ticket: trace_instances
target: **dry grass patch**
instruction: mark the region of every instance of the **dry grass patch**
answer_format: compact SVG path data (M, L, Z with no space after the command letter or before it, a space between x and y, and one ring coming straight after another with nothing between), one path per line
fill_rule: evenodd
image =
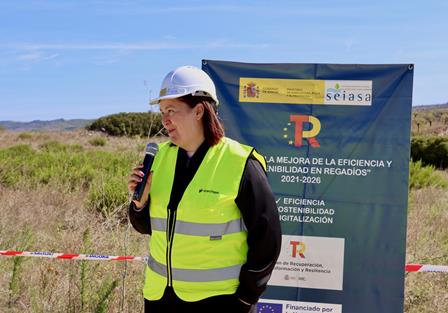
M151 137L141 138L137 136L132 138L126 137L117 137L109 136L101 132L96 132L79 129L80 130L57 132L25 132L25 138L22 138L24 133L8 131L4 131L0 132L0 148L10 147L19 144L27 144L36 149L37 149L43 144L50 141L56 141L63 144L76 145L80 145L86 149L109 151L128 151L144 153L145 145L149 142L160 142L166 140L166 137ZM101 140L102 137L107 144L101 145L92 144L91 142Z
M0 306L4 312L122 312L120 308L124 306L124 312L142 312L143 301L141 293L144 265L140 263L128 263L126 270L124 262L92 261L73 261L37 258L18 258L0 257ZM88 212L83 206L85 194L79 193L63 194L46 188L33 191L21 191L0 189L0 250L9 249L74 253L91 253L107 255L135 255L139 256L147 254L147 237L140 235L114 217L105 219L94 212ZM123 287L123 276L127 269L125 282Z
M407 257L407 263L418 263L423 264L448 265L448 193L446 189L440 189L432 187L422 189L412 191L410 195L410 208L408 214ZM405 312L410 313L444 313L448 312L448 273L408 273L406 277L405 308Z

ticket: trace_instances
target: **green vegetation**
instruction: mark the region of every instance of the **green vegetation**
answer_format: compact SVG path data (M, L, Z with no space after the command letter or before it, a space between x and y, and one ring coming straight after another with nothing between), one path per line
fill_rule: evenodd
M435 167L431 165L426 166L422 166L421 160L416 162L410 162L410 172L409 187L412 189L419 189L432 186L435 187L439 187L444 188L448 187L448 182L445 178L440 172L436 171Z
M140 156L136 153L126 152L113 152L85 150L81 145L68 145L53 141L49 141L42 144L36 150L28 145L18 145L7 148L0 149L0 186L11 188L36 189L44 185L49 185L63 192L83 191L88 193L86 202L89 208L108 214L128 201L126 178L131 167Z
M113 280L110 274L104 279L99 289L92 287L90 280L98 266L98 263L94 263L90 261L83 260L79 262L79 284L80 312L88 312L103 313L107 311L112 294L115 289L118 285L119 280L117 279ZM90 228L86 228L82 236L82 242L81 253L86 254L91 254L95 253L93 246L92 237Z
M32 134L28 132L23 132L19 134L18 137L19 139L24 140L30 139L32 138Z
M159 134L163 134L163 128L160 114L154 113L120 113L103 117L102 117L95 121L90 125L86 127L88 130L95 131L101 131L113 136L126 136L130 137L134 136L147 137L154 136Z
M119 281L118 279L113 280L111 277L111 274L108 274L101 287L97 295L98 296L93 298L98 298L97 302L98 302L95 308L94 312L97 313L104 313L108 311L109 304L113 294L113 291L117 288Z
M448 167L448 137L436 136L431 136L425 137L419 136L412 139L411 146L411 157L413 161L417 161L421 160L423 165L431 165L437 168L444 169Z
M88 142L93 146L105 146L107 141L104 137L97 137L92 139Z
M27 260L23 257L15 257L13 260L13 266L11 275L11 279L9 285L9 292L8 307L10 307L17 301L20 291L22 287L21 281L21 275L23 263ZM33 236L29 228L24 228L20 233L17 238L17 244L16 251L26 251L32 244Z

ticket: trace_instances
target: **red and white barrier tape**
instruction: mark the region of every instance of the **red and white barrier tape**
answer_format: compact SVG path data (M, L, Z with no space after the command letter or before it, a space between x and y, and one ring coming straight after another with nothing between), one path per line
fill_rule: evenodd
M8 250L0 250L0 255L7 256L16 256L39 257L50 258L63 259L86 260L90 260L117 261L140 261L146 263L148 257L134 256L109 256L90 254L68 254L64 253L42 252L14 251ZM405 264L405 272L448 272L448 266L435 265L409 264Z
M39 257L50 258L63 259L86 260L93 260L116 261L137 261L146 262L146 257L126 256L108 256L92 254L71 254L63 253L41 252L15 251L7 251L9 250L4 251L0 250L0 255L9 256L16 256Z
M432 265L412 264L407 264L405 267L406 272L448 272L448 266L436 265Z

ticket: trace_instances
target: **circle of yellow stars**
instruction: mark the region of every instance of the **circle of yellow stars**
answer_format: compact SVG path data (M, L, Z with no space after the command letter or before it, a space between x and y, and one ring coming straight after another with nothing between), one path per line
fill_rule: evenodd
M294 141L289 139L289 133L288 129L291 125L291 123L287 123L287 127L284 127L283 130L284 131L283 138L287 140L289 145L293 145Z

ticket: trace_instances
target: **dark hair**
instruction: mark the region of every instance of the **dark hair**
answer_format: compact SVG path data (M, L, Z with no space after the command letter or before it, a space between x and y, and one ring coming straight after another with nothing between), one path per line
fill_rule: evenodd
M198 96L192 96L191 94L178 98L183 102L187 104L190 108L194 108L197 104L202 103L204 108L204 113L202 119L203 126L204 130L204 135L205 139L210 146L216 145L224 135L224 128L222 124L219 120L214 107L213 100L208 97Z

